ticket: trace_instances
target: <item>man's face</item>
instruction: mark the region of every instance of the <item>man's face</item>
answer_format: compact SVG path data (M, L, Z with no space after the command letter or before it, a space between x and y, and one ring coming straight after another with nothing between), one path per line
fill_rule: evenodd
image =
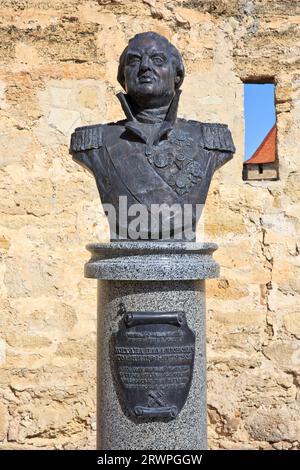
M145 39L132 41L129 46L127 53L124 73L125 79L125 89L129 96L140 106L156 107L165 105L169 103L174 94L175 88L175 73L167 43L163 40Z

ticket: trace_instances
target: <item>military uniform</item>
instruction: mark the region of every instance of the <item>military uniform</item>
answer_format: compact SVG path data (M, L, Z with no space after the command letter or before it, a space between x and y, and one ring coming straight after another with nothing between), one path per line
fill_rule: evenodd
M75 161L87 168L95 177L102 203L114 205L118 215L119 196L128 196L128 206L139 203L146 206L149 213L153 204L181 205L192 204L193 210L193 230L197 221L195 209L196 203L204 206L213 172L231 159L235 149L228 126L223 124L211 124L176 118L179 94L173 101L163 122L147 123L138 121L131 111L125 95L118 95L128 119L114 123L78 127L72 135L70 150Z

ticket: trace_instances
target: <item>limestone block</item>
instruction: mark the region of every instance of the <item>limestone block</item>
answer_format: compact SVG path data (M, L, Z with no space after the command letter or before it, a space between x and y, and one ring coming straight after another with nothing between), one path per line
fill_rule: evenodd
M1 337L0 339L0 365L5 363L6 359L6 343Z
M18 417L15 417L11 420L10 421L8 431L7 440L9 441L13 441L13 442L18 440L19 431L19 427L20 421Z
M300 190L299 186L300 172L298 171L294 171L289 174L289 175L287 179L286 184L284 188L284 192L286 193L291 200L291 201L295 203L299 203L300 201Z
M188 8L178 7L176 9L175 7L175 12L178 12L182 18L189 22L192 25L199 25L207 23L209 24L211 20L209 13L204 13L201 11L196 10Z
M36 409L34 413L37 419L37 424L40 430L47 430L50 428L58 428L68 423L72 418L72 410L65 406L58 405L56 406L43 408L41 409Z
M270 344L263 349L263 352L266 357L272 361L281 368L285 370L294 370L299 372L300 362L300 349L299 342L290 340L272 340Z
M104 121L107 109L106 90L105 84L99 80L87 79L89 80L51 80L45 90L38 93L39 100L43 115L40 119L35 129L35 134L43 146L48 147L49 145L57 147L61 143L69 145L70 135L73 130L80 125L93 124Z
M0 249L3 250L7 251L8 250L10 246L10 242L9 242L8 238L7 238L3 235L1 236L0 237Z
M278 290L276 285L274 284L272 289L269 290L268 295L268 306L271 311L280 313L282 315L286 314L290 312L295 312L299 311L299 303L297 297L289 292L283 292L282 290Z
M78 6L78 10L80 21L84 23L94 23L102 25L106 25L110 27L117 26L117 20L116 16L108 11L102 12L100 6L91 2L87 2Z
M55 87L55 82L48 87L48 94L49 104L54 108L68 108L69 103L70 95L72 91L71 88L62 86L63 85L60 80Z
M49 120L48 120L50 127L52 127L63 134L69 136L72 130L80 124L80 115L78 111L74 111L61 109L54 109L50 111Z
M216 312L212 314L211 319L218 324L220 328L229 325L234 328L235 331L242 327L244 328L248 326L253 326L264 327L263 323L265 320L264 312L256 311L236 311L232 312Z
M0 135L0 146L1 150L0 155L0 165L3 166L13 164L17 162L21 162L24 157L24 155L29 149L32 143L32 136L26 131L18 131L15 129L7 129L2 133Z
M2 441L6 439L8 427L8 413L6 405L0 404L0 441Z
M219 280L211 280L207 282L207 298L212 297L221 299L226 300L237 299L248 296L249 292L246 285L238 282L239 281L224 278Z
M42 349L51 345L52 341L46 337L33 335L23 334L20 332L11 333L7 334L7 343L9 346L18 350L21 349L25 351L31 351L38 348L41 352Z
M284 318L284 325L287 331L293 335L295 335L299 340L300 338L300 317L299 312L288 313Z
M30 257L20 257L20 256L12 259L8 259L6 266L6 270L4 278L8 293L10 297L15 298L21 296L39 297L41 293L52 293L56 292L56 288L54 286L55 280L51 278L51 262L32 258ZM18 263L18 272L15 268L16 263Z
M3 109L5 106L5 98L6 84L1 79L0 82L0 109Z
M246 419L245 425L249 432L252 438L258 441L266 441L270 442L285 441L292 441L296 439L296 432L295 425L292 419L291 413L286 408L282 409L265 409L262 407L257 410Z
M245 221L242 214L238 213L234 213L227 211L223 209L218 209L218 213L216 218L216 214L206 214L205 225L205 230L208 236L213 236L211 237L220 236L230 233L238 234L242 234L246 232Z
M87 337L80 339L75 340L71 339L59 344L56 353L58 356L75 358L78 360L83 360L94 359L96 352L96 339L94 334L92 339L90 334Z
M85 108L95 109L97 106L98 97L97 92L97 88L92 86L85 86L80 89L78 93L78 104Z
M19 63L21 68L34 68L38 66L41 62L41 60L36 48L23 42L19 42L16 44L15 51L15 61Z

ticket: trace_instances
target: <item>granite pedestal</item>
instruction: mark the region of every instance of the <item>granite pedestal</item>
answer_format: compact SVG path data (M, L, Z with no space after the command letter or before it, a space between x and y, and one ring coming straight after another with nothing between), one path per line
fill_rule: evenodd
M131 242L124 241L105 244L92 244L87 247L92 255L90 260L85 266L85 277L98 279L98 335L97 422L98 450L186 450L190 449L203 450L207 448L206 413L206 354L205 331L205 279L217 277L219 270L217 263L212 259L212 253L217 249L217 245L211 243L157 242ZM188 327L194 332L196 337L195 346L194 370L189 393L185 404L176 419L152 419L142 420L129 414L124 402L118 383L114 361L114 344L124 308L128 311L147 311L151 312L184 311Z

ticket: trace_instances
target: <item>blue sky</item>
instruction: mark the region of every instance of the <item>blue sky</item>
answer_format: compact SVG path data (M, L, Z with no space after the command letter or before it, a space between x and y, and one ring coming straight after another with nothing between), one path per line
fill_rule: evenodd
M274 124L276 119L275 114L274 95L275 89L274 84L244 84L244 105L245 127L245 159L250 158Z

